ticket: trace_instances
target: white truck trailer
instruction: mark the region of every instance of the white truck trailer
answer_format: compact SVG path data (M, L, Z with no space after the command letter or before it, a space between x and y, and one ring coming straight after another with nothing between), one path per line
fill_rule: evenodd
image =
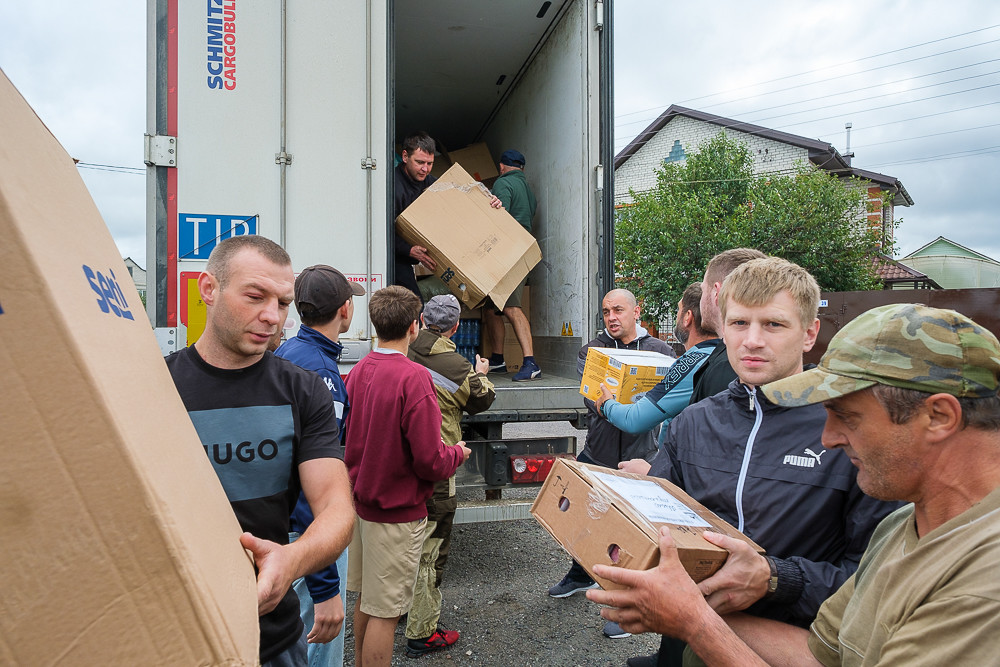
M576 367L577 351L601 324L600 299L612 280L612 217L611 0L344 0L333 2L148 0L147 186L148 312L165 354L193 341L203 323L194 282L216 242L233 234L262 234L286 247L296 271L315 263L331 264L372 291L392 283L392 174L396 147L407 133L422 129L452 150L485 141L496 157L506 148L516 148L528 157L526 175L540 202L533 227L544 258L530 275L530 320L543 380L516 384L500 375L494 408L466 424L476 455L460 474L459 484L498 489L544 464L525 457L573 451L567 438L502 441L500 426L513 421L582 421L583 410ZM343 373L371 349L374 336L364 298L357 299L353 329L344 336Z

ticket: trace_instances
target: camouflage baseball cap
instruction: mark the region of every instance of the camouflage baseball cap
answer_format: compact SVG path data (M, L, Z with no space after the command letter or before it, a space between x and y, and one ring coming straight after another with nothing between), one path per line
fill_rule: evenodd
M881 384L933 393L947 393L959 397L988 397L997 395L1000 375L1000 344L993 334L960 313L916 304L893 304L872 309L855 318L833 337L817 368L773 382L762 387L768 399L780 405L791 407L817 403Z

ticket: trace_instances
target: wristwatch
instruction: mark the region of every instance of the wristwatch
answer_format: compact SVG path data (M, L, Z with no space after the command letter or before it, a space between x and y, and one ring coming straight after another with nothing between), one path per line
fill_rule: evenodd
M765 560L767 561L770 571L770 573L767 585L767 590L764 596L766 598L773 596L776 592L778 587L778 575L775 561L771 557L765 556Z

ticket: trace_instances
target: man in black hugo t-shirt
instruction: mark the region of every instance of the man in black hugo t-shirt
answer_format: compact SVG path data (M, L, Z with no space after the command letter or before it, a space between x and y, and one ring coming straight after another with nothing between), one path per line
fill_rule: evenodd
M306 664L306 642L292 581L332 563L350 542L354 518L348 475L339 453L339 432L331 394L319 377L267 352L269 340L284 324L293 291L293 272L287 252L263 237L252 235L231 238L218 243L198 281L200 294L207 307L206 329L195 345L167 357L168 369L244 532L240 543L253 554L257 573L258 609L260 616L260 658L263 666L280 656L283 664ZM294 544L288 544L289 516L301 488L316 516L308 530Z

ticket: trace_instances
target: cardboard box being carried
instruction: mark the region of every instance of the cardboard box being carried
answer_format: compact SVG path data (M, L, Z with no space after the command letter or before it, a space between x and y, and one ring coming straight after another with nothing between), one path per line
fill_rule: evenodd
M0 665L256 665L258 661L258 620L254 569L239 542L240 528L169 375L139 297L119 253L71 159L6 78L0 72L0 405L3 458L0 478Z
M398 216L396 223L397 231L408 243L425 247L436 263L434 274L442 280L459 300L469 308L476 308L489 296L498 307L502 308L511 293L542 258L536 240L505 210L491 208L491 193L456 164L424 192Z
M728 555L727 551L708 542L701 535L707 531L717 532L745 541L762 554L762 549L677 487L666 480L638 475L559 458L555 463L531 508L532 515L604 589L620 588L616 584L594 575L594 564L614 565L644 571L659 563L659 528L668 525L683 567L696 582L711 576L722 566Z
M458 150L448 152L448 158L452 164L458 164L477 181L481 182L498 176L497 163L493 158L485 142L479 142Z
M618 401L624 404L635 403L664 378L675 359L666 355L652 351L591 347L588 351L579 393L592 400L597 400L601 395L600 383L606 384Z

